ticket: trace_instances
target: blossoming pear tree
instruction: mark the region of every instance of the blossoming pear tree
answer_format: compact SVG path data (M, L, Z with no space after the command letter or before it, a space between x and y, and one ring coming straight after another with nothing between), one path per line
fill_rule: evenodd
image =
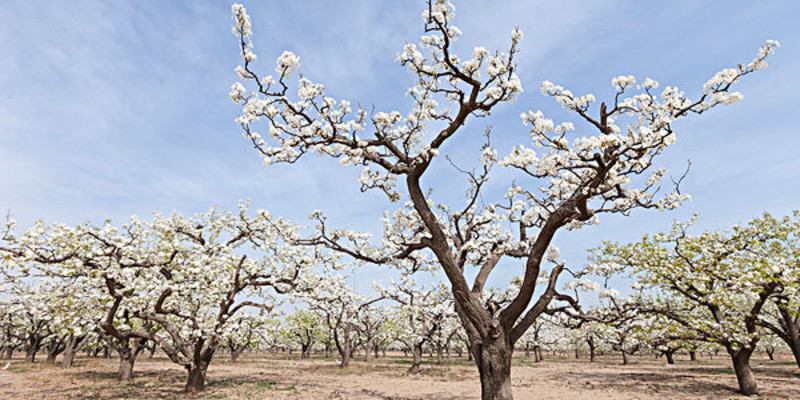
M409 196L409 209L395 214L380 248L370 248L368 240L356 234L316 235L318 242L367 262L413 267L431 257L446 275L479 372L483 399L512 399L510 373L514 344L554 300L568 300L556 291L563 264L549 266L544 257L556 232L598 223L600 213L628 214L636 208L670 209L678 206L688 195L660 187L665 170L653 166L657 157L677 139L673 122L743 98L731 88L744 76L767 66L765 60L778 44L768 41L752 62L717 72L693 98L673 86L663 87L649 77L638 84L633 75L612 78L615 95L599 104L593 94L580 95L546 80L541 87L542 93L571 112L576 121L554 122L539 111L523 111L522 122L529 127L529 137L502 158L488 140L474 152L481 165L467 173L469 188L461 205L436 200L422 182L429 171L447 165L442 154L469 143L466 121L490 117L495 108L518 100L523 90L515 62L524 34L518 29L512 29L509 48L503 52L477 47L464 57L454 54L452 45L463 33L454 24L455 8L449 0L429 0L422 15L425 30L419 44L406 43L396 60L414 76L415 85L408 90L410 112L378 111L327 95L324 85L304 76L294 80L301 58L288 50L279 56L273 72L262 73L256 66L251 20L242 5L233 5L234 28L243 62L236 70L241 81L232 86L229 98L243 107L238 120L245 136L262 156L264 164L295 163L308 154L338 159L342 164L364 166L359 182L361 190L380 190L392 201L398 201L404 192ZM500 309L487 308L481 299L488 276L504 261L517 264L523 280L515 298ZM487 184L496 166L511 170L504 195L492 201ZM547 281L534 299L539 274L545 274ZM466 278L474 275L471 286Z
M365 353L365 362L372 362L378 355L379 346L389 332L387 329L387 325L395 316L388 307L382 307L373 303L360 309L356 317L356 321L354 327L360 339L361 345Z
M296 310L285 318L285 323L283 329L288 341L298 345L301 351L301 359L305 359L310 358L313 347L325 333L323 328L324 324L320 313L303 310Z
M376 284L378 290L384 298L389 299L399 304L400 310L400 321L403 327L398 338L412 354L412 362L407 373L411 374L419 372L423 353L423 346L433 340L447 319L455 317L452 301L452 298L442 283L428 287L420 284L410 276L404 274L398 282L393 281L387 288Z
M382 299L381 298L369 299L356 293L354 289L348 285L344 275L329 274L316 277L314 283L309 285L307 290L296 293L296 297L308 304L310 310L321 314L322 319L340 356L340 368L348 367L353 354L359 345L358 331L356 327L359 322L359 312Z
M303 281L312 266L322 262L314 248L287 245L277 233L294 230L290 222L272 218L263 209L250 217L248 203L242 203L237 213L211 211L188 218L175 214L167 217L156 213L149 223L132 216L130 223L116 227L107 222L102 228L86 223L73 228L58 224L48 227L40 222L20 237L9 240L3 251L20 259L19 264L25 266L35 263L53 268L60 276L84 277L98 281L109 303L100 325L107 334L119 342L140 349L146 340L156 343L172 361L186 368L188 375L186 391L204 390L206 371L216 351L245 320L239 317L247 308L268 311L279 304L278 295L290 292ZM131 370L136 349L127 361Z
M695 219L687 223L676 223L669 233L645 237L641 242L624 245L608 242L595 252L595 261L627 268L647 290L640 292L629 306L636 311L663 316L678 324L681 332L673 337L688 340L712 342L723 346L731 358L741 393L748 395L757 394L757 383L750 367L750 359L760 338L758 323L762 318L770 301L796 283L800 268L796 263L786 263L786 255L775 252L788 236L795 234L800 226L800 219L788 217L778 220L766 214L761 218L756 218L744 226L734 226L731 230L705 232L698 235L689 234L688 229Z
M783 235L776 240L771 241L768 248L763 250L770 255L768 262L773 269L774 277L781 283L781 290L773 295L759 319L758 324L776 336L786 344L793 354L796 364L800 369L800 211L794 211L791 217L779 219L767 214L761 218L762 230L775 231L784 231ZM791 225L787 231L786 225Z

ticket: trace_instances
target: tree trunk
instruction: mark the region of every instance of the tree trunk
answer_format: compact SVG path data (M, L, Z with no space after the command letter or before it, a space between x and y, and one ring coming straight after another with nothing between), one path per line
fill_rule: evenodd
M8 346L4 348L2 354L2 359L6 359L8 360L12 359L13 355L14 349L13 347Z
M348 343L343 346L345 348L341 351L340 352L341 360L340 364L340 368L344 368L348 366L351 359L352 353L349 347L350 347L349 340Z
M623 360L622 365L628 365L629 360L628 359L628 355L626 351L622 350L621 349L622 358Z
M668 364L672 365L675 364L674 357L673 358L674 350L669 350L664 352L666 359Z
M511 361L513 353L513 345L506 340L501 333L501 337L489 343L477 344L475 354L476 358L475 361L479 371L482 391L481 400L512 400L513 396L511 382Z
M774 361L774 354L775 350L773 349L766 349L766 352L768 356L769 360Z
M590 362L594 362L596 357L595 347L593 344L589 346L590 352ZM576 351L577 353L577 350Z
M689 351L690 360L693 361L697 361L696 352L694 351Z
M758 394L756 381L749 362L753 349L743 349L736 351L730 350L728 351L731 356L739 387L740 392L745 395L756 395Z
M117 376L117 380L122 381L131 381L133 377L133 373L136 356L129 350L127 351L119 351L120 362Z
M443 349L444 348L438 347L436 349L437 361L437 365L441 365L444 364Z
M365 361L369 363L373 361L373 349L374 345L372 340L367 340L367 341L364 347L365 353Z
M311 345L306 343L302 343L301 346L301 359L306 359L310 358Z
M579 359L580 357L579 350L576 346L574 353L575 353L575 359Z
M407 372L409 374L414 374L419 372L420 368L421 361L422 355L422 345L415 345L412 349L412 363L410 367Z
M191 365L186 367L188 372L188 379L185 388L185 392L202 392L205 388L205 384L206 374L209 363L205 361L196 361Z
M791 349L797 365L799 369L800 367L800 341L799 339L797 346L793 346L792 349Z
M35 362L35 358L37 350L37 349L32 347L28 347L26 350L26 354L25 359L26 362Z
M536 363L543 361L543 356L541 347L538 347L538 346L534 349L535 357L535 362L538 362Z
M121 381L128 381L132 380L134 367L136 359L140 353L145 347L147 343L147 339L126 339L120 341L117 347L117 352L120 359L120 363L117 376L117 379Z
M72 367L73 362L74 358L80 347L80 343L84 340L85 337L77 337L73 335L70 335L65 348L63 357L62 361L62 365L64 368L68 368Z

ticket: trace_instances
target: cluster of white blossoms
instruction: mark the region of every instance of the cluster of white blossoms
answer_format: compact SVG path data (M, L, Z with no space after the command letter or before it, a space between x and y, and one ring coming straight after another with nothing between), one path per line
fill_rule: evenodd
M647 237L641 242L622 246L608 242L603 247L594 250L596 263L593 271L599 270L620 272L628 269L637 281L630 286L637 291L630 299L629 307L671 320L676 327L673 336L716 343L734 351L754 349L762 333L756 327L762 320L770 318L770 304L781 302L800 304L800 271L798 267L796 250L800 244L800 215L796 211L792 216L778 219L766 214L744 226L735 226L729 230L690 235L687 230L694 223L695 218L686 223L676 223L670 232Z
M277 59L276 78L269 76L262 78L252 69L250 20L242 6L235 5L232 10L235 23L233 31L240 41L244 64L236 69L241 81L231 86L230 99L242 105L242 113L237 120L245 130L245 136L255 144L262 154L265 164L276 162L293 163L305 153L311 152L338 158L345 165L363 165L365 169L359 180L363 189L380 189L393 200L399 200L399 192L395 188L395 176L405 172L415 163L428 162L439 153L438 145L425 143L426 125L433 121L451 121L458 117L447 107L442 106L442 100L474 108L476 113L485 113L496 104L511 101L523 90L512 59L523 33L517 28L512 33L512 46L510 52L493 54L484 48L476 47L471 59L463 61L450 52L450 45L462 32L452 24L455 7L449 2L435 2L423 15L431 30L421 37L419 45L407 43L396 59L418 77L417 83L407 91L415 106L405 115L396 111L369 113L364 109L351 109L350 103L325 96L325 88L305 78L300 80L295 101L289 98L287 78L300 66L300 57L287 50ZM269 134L266 138L251 128L262 119L268 119ZM478 84L483 95L470 105L470 92ZM244 85L250 82L256 87L249 93ZM486 82L479 82L482 70L487 75Z
M251 318L242 318L248 307L267 312L280 304L279 294L290 292L297 286L307 286L311 267L332 260L312 247L290 246L282 235L290 235L298 228L286 220L269 218L269 213L261 211L255 216L248 215L249 203L244 201L237 213L210 211L187 218L177 214L166 216L156 213L150 223L133 216L128 224L116 226L107 221L101 228L85 223L72 228L59 223L47 226L40 222L18 237L6 236L0 250L9 258L3 265L27 276L34 274L52 278L53 293L61 293L68 288L71 293L49 303L70 310L73 319L81 316L73 311L77 302L84 302L80 309L92 310L87 323L72 322L68 324L82 331L101 328L108 334L121 339L126 335L154 341L177 363L188 366L198 362L193 355L213 353L226 337L252 324ZM159 331L141 330L141 326L159 326ZM64 321L68 314L49 312Z

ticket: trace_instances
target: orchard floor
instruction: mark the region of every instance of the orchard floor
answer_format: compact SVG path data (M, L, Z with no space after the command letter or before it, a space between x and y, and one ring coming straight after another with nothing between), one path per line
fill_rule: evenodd
M8 369L0 371L0 399L277 399L318 400L336 399L433 400L480 399L480 389L477 372L471 362L464 359L450 359L447 365L439 366L427 360L421 373L410 376L406 374L407 360L397 355L379 359L373 363L354 361L349 368L340 369L333 359L298 360L294 358L252 354L235 363L228 362L223 356L213 362L208 372L208 386L205 392L193 395L182 392L186 372L166 359L141 357L135 368L136 374L133 383L120 383L115 380L116 359L79 358L73 368L65 369L40 362L31 364L15 358ZM736 380L728 361L721 357L693 362L679 359L675 365L666 365L663 360L650 357L633 357L630 365L620 366L618 358L608 356L590 364L588 360L552 357L540 363L534 363L523 357L515 358L512 379L516 399L683 399L715 399L744 398L735 392ZM777 361L755 358L753 364L762 398L800 399L800 371L789 358L782 357Z

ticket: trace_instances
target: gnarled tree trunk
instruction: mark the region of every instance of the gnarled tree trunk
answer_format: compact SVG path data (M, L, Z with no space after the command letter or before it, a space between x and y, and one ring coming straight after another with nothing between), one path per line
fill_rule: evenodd
M731 356L738 383L740 392L745 395L758 395L757 384L749 362L753 351L753 349L744 349L736 350L728 349L728 351Z
M14 348L10 346L7 346L3 348L2 355L0 355L1 360L2 359L12 359L14 350Z
M205 389L206 374L209 363L208 361L198 360L186 367L188 373L188 377L185 389L188 392L199 392Z
M412 363L410 367L407 372L408 374L418 373L420 369L421 360L422 356L422 344L415 344L412 349Z
M475 355L475 361L479 371L482 393L481 400L512 400L513 396L511 382L511 361L513 353L513 345L502 335L500 337L488 343L478 343L475 347L474 351Z
M78 336L70 335L67 341L62 361L62 366L65 368L70 368L73 364L74 358L76 354L79 350L81 344L85 338L85 336Z
M117 377L118 380L123 381L128 381L132 380L134 367L137 356L145 347L147 340L145 339L125 339L125 342L120 343L117 349L120 361Z
M675 351L673 350L668 350L664 352L665 358L666 356L667 363L671 365L675 364L674 358L673 356Z

